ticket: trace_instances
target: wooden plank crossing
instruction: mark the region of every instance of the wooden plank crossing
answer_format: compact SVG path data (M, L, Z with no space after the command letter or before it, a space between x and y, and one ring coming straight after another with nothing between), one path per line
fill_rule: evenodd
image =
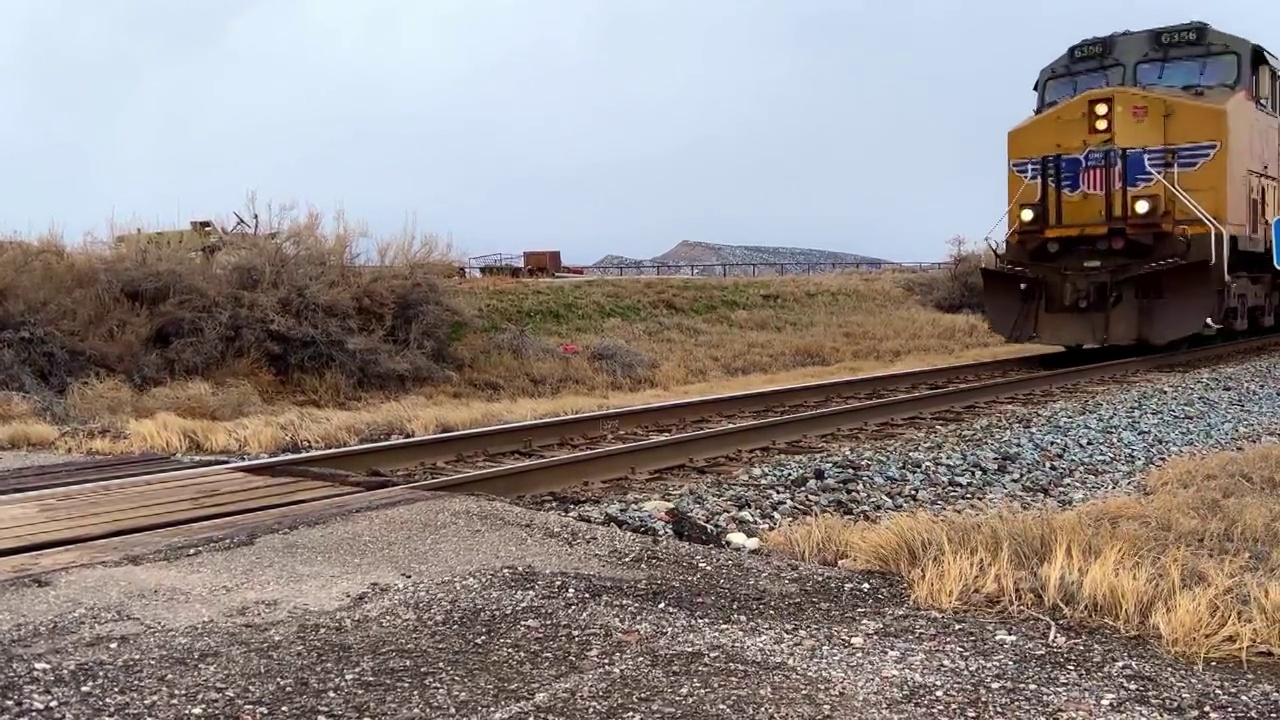
M141 559L160 551L177 547L194 547L225 539L256 535L295 527L301 524L326 521L356 513L423 501L440 493L425 492L409 488L389 488L318 500L314 502L207 520L176 526L13 555L0 554L0 584L13 581L32 580L46 574L92 565Z
M169 456L156 454L141 454L137 455L98 458L11 469L0 475L0 495L113 480L139 475L203 468L224 463L220 461L175 459Z
M175 476L143 477L82 486L60 487L0 497L0 557L148 531L363 492L360 487L286 476L269 476L211 468L201 473L182 473Z

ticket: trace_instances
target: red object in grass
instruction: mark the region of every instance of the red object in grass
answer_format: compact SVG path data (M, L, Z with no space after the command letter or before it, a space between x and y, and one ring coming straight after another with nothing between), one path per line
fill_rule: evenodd
M579 350L578 346L574 344L562 344L560 347L561 352L567 355L574 355L578 354Z

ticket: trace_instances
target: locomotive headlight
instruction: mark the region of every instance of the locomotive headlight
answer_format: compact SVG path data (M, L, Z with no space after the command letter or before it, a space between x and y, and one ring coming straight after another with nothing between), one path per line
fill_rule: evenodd
M1143 218L1150 218L1155 216L1157 212L1157 205L1156 198L1151 196L1143 196L1132 199L1131 204L1131 210L1134 215Z
M1088 132L1101 134L1110 132L1112 128L1110 117L1113 107L1113 103L1112 98L1105 98L1099 100L1093 101L1088 110L1090 123Z
M1034 222L1037 218L1037 213L1034 207L1027 206L1020 209L1019 214L1019 219L1022 223L1026 223L1028 224Z

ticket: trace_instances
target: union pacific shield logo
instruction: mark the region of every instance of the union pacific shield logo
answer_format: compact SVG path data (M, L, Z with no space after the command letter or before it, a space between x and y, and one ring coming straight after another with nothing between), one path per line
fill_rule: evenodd
M1126 160L1122 168L1119 149L1090 149L1079 155L1063 155L1061 177L1055 178L1052 163L1047 164L1046 168L1050 184L1059 188L1068 196L1104 194L1108 189L1119 190L1122 183L1131 191L1149 187L1157 183L1157 176L1175 169L1180 173L1195 171L1216 156L1221 144L1215 141L1129 149ZM1030 183L1039 183L1041 179L1039 158L1024 158L1010 161L1011 171ZM1109 173L1106 168L1108 154L1111 159Z

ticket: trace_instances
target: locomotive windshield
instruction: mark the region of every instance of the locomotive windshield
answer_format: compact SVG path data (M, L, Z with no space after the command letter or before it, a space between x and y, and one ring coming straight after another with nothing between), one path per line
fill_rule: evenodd
M1138 63L1136 67L1136 84L1140 87L1161 87L1184 88L1234 86L1239 76L1240 57L1233 52L1202 57L1151 61Z
M1083 72L1052 78L1045 82L1042 106L1046 108L1068 99L1088 90L1122 84L1124 76L1124 67L1117 65L1108 68Z

